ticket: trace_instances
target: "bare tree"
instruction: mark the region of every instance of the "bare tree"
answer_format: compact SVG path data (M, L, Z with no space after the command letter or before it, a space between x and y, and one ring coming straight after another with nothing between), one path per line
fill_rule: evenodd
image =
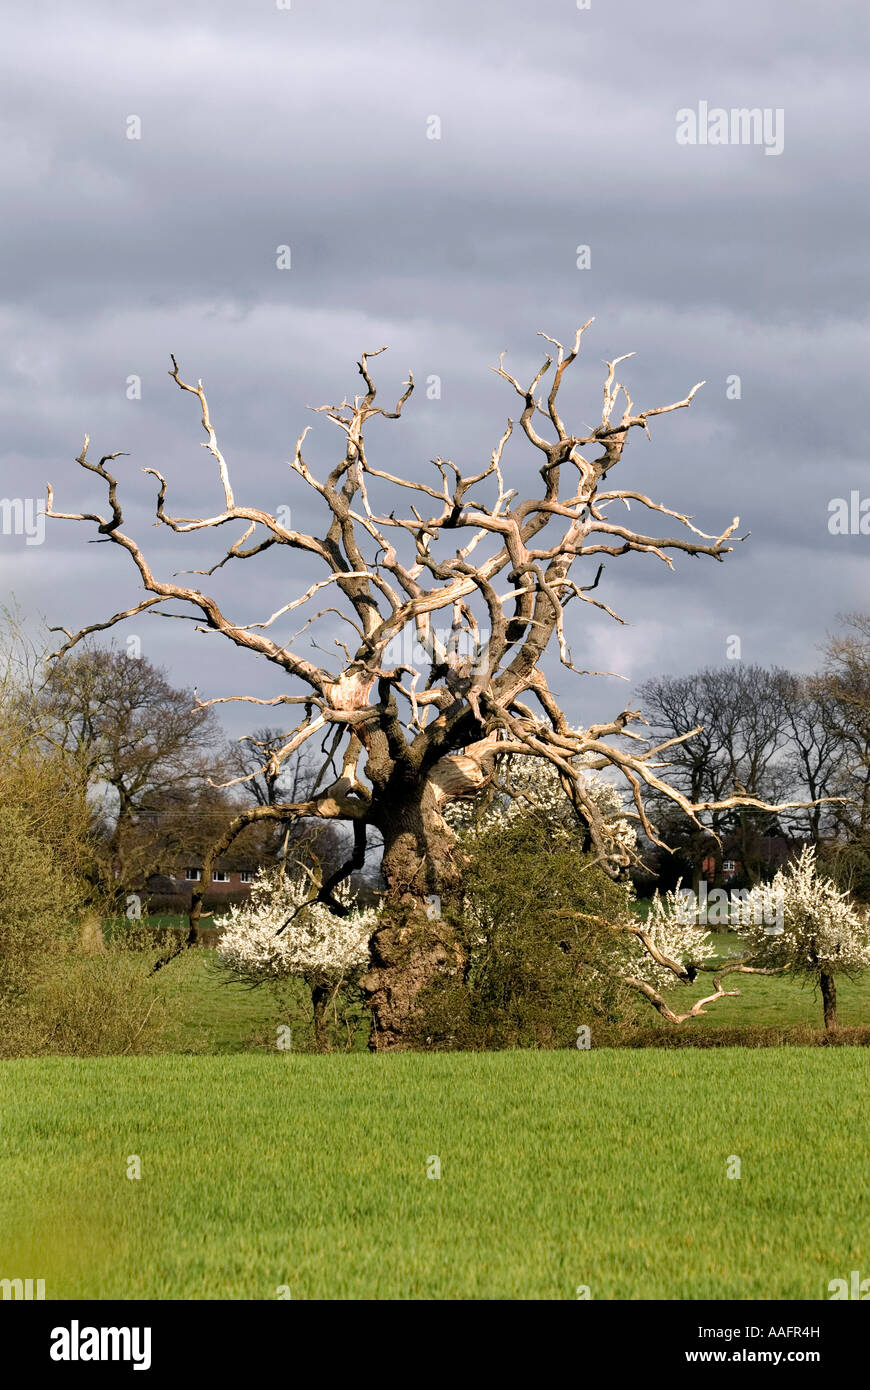
M632 727L640 715L629 709L582 729L572 728L541 667L551 642L567 670L584 675L572 658L564 617L570 603L589 605L622 621L596 594L605 558L638 551L673 569L670 551L722 560L739 525L736 517L719 535L704 534L689 517L636 490L612 488L609 479L633 430L648 433L651 419L689 407L699 386L672 404L638 411L615 372L623 357L608 363L599 424L571 433L560 415L559 392L566 372L577 357L586 323L569 349L543 334L553 348L527 387L500 364L494 369L520 400L519 430L539 456L539 496L509 486L504 455L515 426L509 419L488 460L469 470L435 457L429 482L378 468L370 458L364 433L370 424L398 419L414 388L410 375L393 409L378 406L369 352L357 363L365 390L323 411L343 437L343 453L325 479L316 477L303 453L307 430L298 438L292 467L298 479L320 499L326 518L323 535L297 531L266 510L237 502L202 386L183 382L175 358L170 374L180 389L197 397L220 488L219 511L210 515L179 517L167 509L167 481L156 468L145 469L157 483L156 521L179 534L214 530L241 521L245 528L207 574L283 545L320 561L325 575L260 622L242 623L201 588L157 577L139 544L126 531L111 454L90 462L87 437L76 462L108 487L108 514L56 511L49 487L48 516L92 523L101 537L128 552L148 597L94 626L105 628L170 600L201 626L276 665L292 683L291 690L273 698L230 695L263 706L298 707L301 718L271 757L280 764L311 740L325 736L325 758L315 788L302 800L249 808L234 819L229 838L256 820L311 816L347 822L353 829L353 850L343 865L320 884L318 899L341 912L332 890L364 862L369 826L382 834L386 899L363 984L374 1014L373 1047L405 1046L419 992L441 974L461 967L461 952L449 921L463 872L443 811L448 802L475 793L489 780L499 754L542 756L551 761L605 868L616 877L629 859L588 794L577 758L623 773L642 829L658 843L643 800L647 790L663 792L687 814L758 802L731 792L713 802L695 803L659 775L669 741L654 747ZM293 648L297 638L271 636L278 620L332 596L343 604L312 612L305 626L336 612L350 634L333 665L319 665ZM630 505L673 523L674 536L654 534L628 525ZM204 868L202 892L208 887L212 857L227 848L225 836ZM444 915L432 920L429 895L440 896ZM554 369L546 399L537 395L550 368ZM202 893L195 895L191 931L198 920ZM66 652L93 627L68 637Z
M810 771L816 766L809 746L803 697L787 672L753 665L736 664L720 668L707 668L683 677L667 676L646 681L637 691L656 736L674 740L665 757L669 783L680 788L691 802L723 803L731 792L769 803L783 801L803 780L804 767L789 756L794 729L800 728ZM722 840L727 834L736 845L749 879L756 882L764 870L762 839L781 829L778 810L761 810L757 805L742 801L722 805L698 817L704 829L674 806L664 813L671 824L670 842L682 841L693 864L694 887L697 891L703 860L711 854L716 866L715 880L721 882Z
M779 675L788 744L788 763L794 785L799 786L810 799L810 805L786 814L787 821L816 846L826 834L834 833L842 822L845 804L836 796L848 774L848 753L837 702L828 677L823 674L806 677L780 671Z
M637 691L646 719L662 740L676 739L666 753L669 784L679 788L691 803L722 799L734 788L723 758L718 729L711 719L704 682L694 674L686 676L668 676L645 681ZM712 853L716 862L717 879L721 877L722 854L721 837L724 829L726 808L721 808L702 816L683 813L666 792L651 799L671 848L682 850L692 866L693 889L697 892L705 857Z
M314 750L304 746L291 756L282 760L279 756L288 738L287 730L269 726L258 728L229 747L226 766L234 775L230 785L236 786L259 806L274 806L289 802L295 805L308 799L316 784L320 763ZM292 816L275 826L272 853L286 865L295 859L298 864L315 863L321 873L328 874L338 868L347 856L347 845L342 822Z
M304 800L317 773L313 761L298 754L282 761L278 756L287 740L287 731L276 727L259 727L230 746L227 756L228 767L232 770L236 783L259 805L273 805L286 801Z
M831 639L827 646L824 671L815 683L815 691L825 702L825 714L830 730L843 744L845 754L839 788L846 798L839 810L839 824L842 831L855 843L870 843L870 615L857 613L846 616L846 631Z
M63 662L51 665L39 693L44 743L75 757L91 784L108 794L103 816L110 888L119 892L140 886L161 841L158 833L149 829L169 802L189 799L196 787L205 787L209 774L219 771L215 750L220 732L216 718L209 710L195 707L194 693L174 688L163 673L143 657L133 658L120 651L86 646Z

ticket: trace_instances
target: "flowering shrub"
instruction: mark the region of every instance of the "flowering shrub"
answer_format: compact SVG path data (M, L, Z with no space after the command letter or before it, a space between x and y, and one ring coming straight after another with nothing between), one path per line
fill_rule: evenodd
M712 960L718 954L709 932L697 926L687 915L685 901L681 896L678 888L661 896L656 891L644 929L646 934L653 945L661 954L682 965ZM630 973L656 988L667 988L675 985L675 977L672 971L660 965L637 938L632 951Z
M352 911L345 917L339 917L321 904L303 905L311 895L310 884L262 871L255 877L247 903L231 907L227 915L215 921L222 929L217 954L235 973L253 981L277 979L293 976L304 979L312 988L318 985L335 986L361 972L368 963L368 943L377 923L374 910ZM296 912L296 916L279 935L280 928Z
M234 974L254 984L270 983L283 1005L290 980L304 980L311 994L315 1045L318 1051L329 1051L328 1009L331 1004L336 1023L340 1017L350 1028L349 1017L358 1006L353 1001L357 979L369 962L369 941L375 929L377 915L372 909L352 910L344 917L332 913L323 904L311 903L311 883L262 870L253 881L250 897L244 905L231 907L228 914L216 921L222 929L217 948L219 958ZM338 898L350 907L349 894L339 891ZM343 991L341 1007L336 1002L339 990Z
M870 919L852 900L849 893L838 888L833 881L818 874L814 849L806 845L799 858L778 871L771 883L751 889L749 900L755 908L750 921L742 926L741 935L752 947L753 955L769 967L816 978L823 974L855 974L870 967ZM781 906L782 931L776 932L762 925L762 911L774 902Z
M576 842L581 823L561 784L556 767L544 758L518 756L506 759L500 771L499 782L488 797L453 802L445 811L445 820L458 833L473 830L483 833L532 816L545 822L549 833L568 843ZM636 846L636 832L626 816L622 798L617 787L604 781L591 770L584 775L584 788L620 857L626 861Z

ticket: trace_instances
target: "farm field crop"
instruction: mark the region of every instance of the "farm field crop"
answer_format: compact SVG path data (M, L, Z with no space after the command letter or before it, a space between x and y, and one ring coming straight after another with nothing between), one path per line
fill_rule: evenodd
M574 1299L583 1284L595 1299L826 1299L830 1280L870 1266L870 1161L863 1138L867 1103L867 1057L862 1047L631 1051L592 1051L370 1056L243 1055L19 1061L0 1063L0 1274L45 1277L47 1298L274 1299L282 1285L293 1299ZM731 1156L740 1158L741 1177L726 1176ZM141 1161L141 1178L126 1177L133 1155Z

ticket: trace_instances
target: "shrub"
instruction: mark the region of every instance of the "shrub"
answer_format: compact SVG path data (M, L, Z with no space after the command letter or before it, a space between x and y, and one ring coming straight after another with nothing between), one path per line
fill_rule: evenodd
M606 924L618 922L630 909L632 890L629 883L615 883L571 837L554 835L547 819L530 812L502 817L482 829L473 828L460 837L466 860L463 914L455 925L467 957L463 978L437 982L424 995L417 1039L421 1045L464 1048L565 1047L576 1045L579 1027L603 1024L620 1029L631 1025L639 1011L633 994L622 982L618 972L629 958L634 943Z
M139 1049L150 1044L161 1008L144 963L105 946L92 886L93 848L86 776L74 757L52 751L43 736L35 694L39 677L39 663L17 660L15 642L0 619L0 1052L4 1057L62 1052L85 1055Z
M673 983L673 973L660 965L638 938L633 885L627 875L637 841L617 790L588 771L583 780L588 812L598 817L602 837L611 841L613 859L625 863L625 879L614 881L585 848L589 837L550 763L522 756L502 770L501 782L475 804L450 808L446 816L457 831L466 861L461 920L454 925L467 956L463 978L436 983L426 994L417 1040L422 1044L443 1047L564 1047L576 1044L578 1029L585 1024L611 1043L647 1017L642 987L661 988ZM715 953L708 933L673 918L668 906L655 896L644 929L648 942L669 959L701 961Z
M223 930L216 948L220 958L235 975L255 985L269 983L280 997L283 983L293 979L305 980L311 996L315 1045L320 1052L329 1050L328 1010L331 1003L334 1011L341 991L350 992L370 959L368 945L376 924L376 913L371 909L355 910L346 899L347 916L338 916L321 904L311 903L311 884L273 872L259 871L244 906L231 906L227 916L215 919L215 926Z
M0 1009L10 1007L27 992L45 972L53 957L69 947L72 937L71 921L83 902L78 885L66 875L51 846L38 838L32 817L25 808L0 804Z
M119 945L111 944L99 955L66 954L31 992L24 1018L19 1014L16 1052L31 1055L51 1053L81 1056L98 1056L159 1050L161 1034L167 1022L168 1002L165 992L151 980L141 958L126 951Z

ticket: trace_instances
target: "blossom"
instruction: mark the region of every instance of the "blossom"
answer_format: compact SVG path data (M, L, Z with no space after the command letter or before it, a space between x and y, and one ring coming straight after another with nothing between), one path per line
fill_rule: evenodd
M531 812L545 817L552 835L567 841L576 839L580 822L578 816L560 781L558 768L546 758L533 756L511 756L505 760L494 796L454 802L445 809L445 818L452 829L458 832L474 829L479 833L506 826ZM574 763L580 768L582 787L601 819L604 835L610 840L624 862L636 847L636 831L626 815L622 797L617 787L605 781L586 768L582 758Z
M687 914L686 905L678 884L675 890L666 892L663 896L656 891L643 929L650 942L660 954L682 965L689 963L697 964L715 958L717 951L710 932L698 927ZM632 955L630 973L656 988L667 988L675 984L674 972L658 963L639 939L635 938L635 945Z
M311 885L297 878L284 878L264 870L255 877L247 903L231 906L228 915L215 921L222 929L217 954L233 970L251 980L281 979L290 976L302 978L311 985L334 984L357 975L369 964L369 942L378 922L374 909L351 910L347 916L338 916L321 903L310 903ZM349 894L337 895L350 907Z
M858 908L848 893L840 889L829 879L818 874L814 848L805 845L799 858L778 871L770 884L756 886L749 893L750 921L743 921L741 934L768 969L788 969L795 973L807 975L855 973L870 967L870 922L865 912ZM780 930L771 928L777 911Z

